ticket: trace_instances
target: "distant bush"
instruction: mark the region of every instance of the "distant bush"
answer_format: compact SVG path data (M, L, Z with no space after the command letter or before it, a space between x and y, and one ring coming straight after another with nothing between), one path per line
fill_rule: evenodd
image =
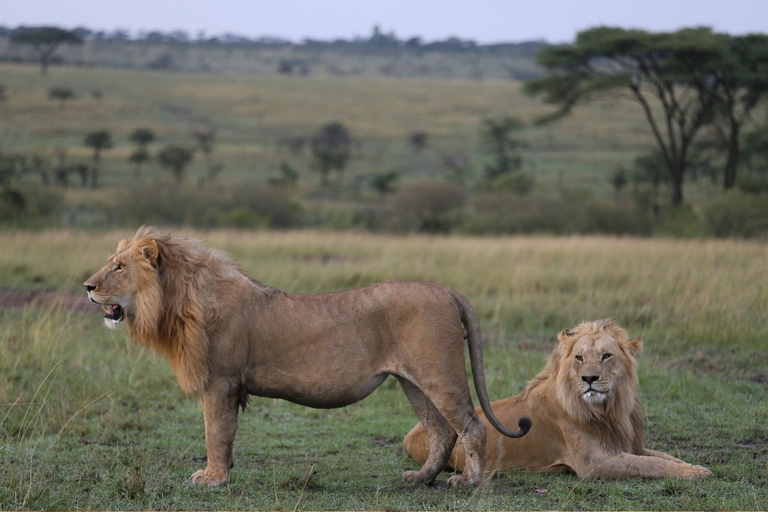
M395 199L395 228L402 231L436 233L450 233L461 221L465 195L463 188L458 185L452 183L436 181L425 181L398 189Z
M747 194L736 192L732 192L707 202L703 209L705 218L711 231L715 236L724 237L755 238L763 238L768 237L768 199L763 195Z
M493 179L482 181L480 185L481 189L488 192L512 192L520 196L524 196L531 192L535 184L535 180L531 175L519 172L505 174Z
M170 53L166 52L158 56L146 64L146 68L152 70L170 70L174 68L174 58Z
M25 186L17 188L5 188L0 191L0 225L30 228L57 225L59 220L58 215L61 211L64 203L62 195L57 191L50 188L39 186Z
M586 221L583 229L584 233L620 235L649 236L652 231L652 225L649 218L636 208L619 203L598 201L585 204Z
M0 191L0 220L4 223L13 223L23 218L26 214L27 201L23 194L19 191L14 189L5 189Z
M736 181L736 185L739 190L745 193L754 194L763 194L768 192L768 175L762 173L760 174L753 174L740 176Z
M461 226L461 231L466 233L492 235L538 233L547 234L567 234L579 232L583 225L583 211L581 205L554 198L539 198L527 197L523 198L511 193L494 192L477 194L474 198L472 212Z
M650 219L634 207L608 201L597 201L589 197L563 197L559 198L545 197L524 197L511 193L496 192L475 195L472 211L462 226L460 231L471 234L547 234L551 235L596 234L645 236L652 234L652 225Z
M658 217L654 218L654 223L653 234L655 235L678 238L704 238L710 234L710 229L706 221L700 213L696 211L689 205L684 204L677 207L669 208L662 212Z
M67 101L72 100L76 98L74 91L70 88L62 87L53 87L49 89L48 98L54 100L59 101L61 109L62 107L63 109Z
M280 229L298 227L301 223L301 208L277 188L265 185L250 185L240 186L233 190L220 188L215 190L210 187L203 191L161 184L156 186L131 188L126 190L111 203L104 205L111 223L115 225L139 225L143 224L172 225L185 225L203 228L230 227L255 229L268 227Z
M301 222L301 207L293 201L282 191L278 188L271 186L259 184L243 185L236 188L230 199L222 201L221 210L247 210L267 220L267 225L272 228L285 229L299 226Z

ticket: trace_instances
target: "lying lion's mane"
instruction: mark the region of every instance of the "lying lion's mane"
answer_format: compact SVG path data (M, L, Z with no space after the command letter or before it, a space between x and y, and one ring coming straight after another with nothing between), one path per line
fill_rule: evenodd
M127 319L126 326L131 337L142 344L156 349L167 357L173 368L180 386L187 395L197 394L204 389L208 381L208 355L210 334L216 331L221 308L233 303L238 298L226 296L226 282L244 278L250 280L267 295L277 291L249 277L241 266L223 252L205 247L202 242L172 234L161 233L152 227L141 227L130 244L133 255L141 264L136 283L135 317ZM156 262L141 255L153 241L157 247Z
M614 383L616 387L605 402L598 404L590 404L581 399L580 392L567 375L574 358L570 356L577 337L559 343L550 355L544 368L535 378L530 381L521 394L520 400L525 401L534 389L545 386L563 409L574 421L597 433L603 447L610 451L621 452L640 453L644 445L644 416L637 392L638 380L635 358L627 351L627 332L616 324L615 318L590 322L583 322L572 331L581 335L587 334L598 335L602 331L608 331L619 343L621 354L616 354L622 362L625 371L620 380Z

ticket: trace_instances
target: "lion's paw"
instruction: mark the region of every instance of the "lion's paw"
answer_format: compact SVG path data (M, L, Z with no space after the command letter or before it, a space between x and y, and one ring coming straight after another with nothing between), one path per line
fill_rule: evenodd
M426 474L422 471L407 470L402 473L402 478L405 482L412 483L421 483L425 484L430 485L434 482L436 475L432 476Z
M689 478L695 479L697 480L707 478L713 476L713 474L710 470L705 467L697 465L691 465L691 472Z
M478 479L474 479L465 474L457 474L450 477L448 481L449 486L456 486L461 485L476 486L480 483Z
M188 482L192 485L203 485L213 487L228 484L229 480L228 475L222 477L209 474L207 469L205 470L199 470L192 474Z

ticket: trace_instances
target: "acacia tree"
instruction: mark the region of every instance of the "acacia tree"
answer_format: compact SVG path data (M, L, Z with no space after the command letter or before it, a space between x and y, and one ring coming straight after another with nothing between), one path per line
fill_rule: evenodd
M496 119L486 119L482 121L481 136L483 142L493 155L494 162L485 166L485 174L487 179L491 180L507 174L520 168L522 164L522 159L517 153L518 148L523 147L524 143L513 137L513 133L520 130L524 125L518 118L506 116Z
M82 44L83 40L76 32L63 29L57 27L43 26L44 27L27 28L23 28L16 31L10 38L10 42L32 46L37 53L40 60L41 68L41 75L46 75L50 58L59 47L64 44L71 44L78 45Z
M688 154L697 135L704 126L713 120L719 100L720 84L713 77L713 71L720 68L728 52L729 36L714 33L708 28L684 29L674 33L650 33L645 31L606 27L598 27L578 33L575 44L548 46L539 53L538 62L549 72L546 77L525 83L525 90L528 94L543 96L545 101L559 106L555 113L542 118L540 122L549 122L569 114L574 107L596 98L603 98L616 93L624 93L641 105L660 151L671 182L672 204L677 205L683 203L683 182Z
M100 169L100 164L101 152L112 148L113 144L112 137L109 131L105 130L99 130L88 133L84 140L84 145L93 149L93 164L91 172L91 188L98 188L98 177Z
M742 152L740 143L742 129L750 121L753 110L768 93L768 36L763 34L751 34L744 36L732 37L729 52L725 61L714 74L720 86L720 98L717 111L717 120L714 124L714 129L722 146L726 149L726 158L723 185L726 190L734 187Z
M60 102L60 108L64 108L67 101L75 98L75 95L72 89L64 87L54 87L49 90L49 99L56 100Z
M129 139L139 147L129 156L129 161L135 164L134 174L137 178L140 174L141 166L151 158L147 148L150 143L154 141L156 137L154 131L148 128L137 128L130 134Z
M213 182L218 174L223 168L221 162L214 163L211 157L217 137L217 128L206 122L196 129L192 130L192 135L196 142L196 148L200 150L203 154L208 170L207 176L201 179L200 184Z
M326 187L329 183L328 176L331 171L336 170L340 179L351 156L352 139L346 127L341 122L332 122L323 126L317 136L312 139L312 151L315 165L321 175L321 184Z
M410 133L408 137L408 141L412 147L415 153L421 153L427 145L428 141L428 133L424 131L416 131Z
M178 184L181 184L187 167L191 162L194 156L194 151L187 147L179 145L168 145L159 152L157 156L159 163L164 167L170 170L175 178Z

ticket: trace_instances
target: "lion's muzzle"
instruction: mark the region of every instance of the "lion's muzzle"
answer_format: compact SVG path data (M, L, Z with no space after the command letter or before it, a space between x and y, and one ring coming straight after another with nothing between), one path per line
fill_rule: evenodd
M124 316L123 309L119 304L105 304L93 297L93 293L97 287L87 282L84 285L86 289L89 300L94 303L100 305L105 313L104 317L106 326L112 328L122 321Z

